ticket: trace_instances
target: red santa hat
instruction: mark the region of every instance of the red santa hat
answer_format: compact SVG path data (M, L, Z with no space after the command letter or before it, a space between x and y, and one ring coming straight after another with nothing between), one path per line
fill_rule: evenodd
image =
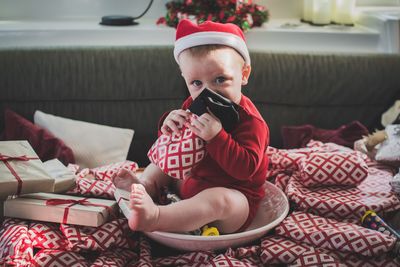
M175 59L179 64L178 58L179 54L184 50L195 46L216 44L228 46L234 48L244 59L246 63L250 65L250 59L249 52L246 45L244 35L241 29L237 25L229 23L223 24L210 21L207 21L199 25L192 23L190 20L184 19L179 22L177 27L174 54Z

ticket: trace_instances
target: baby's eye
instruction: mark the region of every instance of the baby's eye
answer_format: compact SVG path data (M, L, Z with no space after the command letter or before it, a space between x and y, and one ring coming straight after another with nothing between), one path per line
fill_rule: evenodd
M226 80L226 78L221 76L217 77L215 80L216 84L221 84L225 82Z
M193 82L192 80L192 84L197 87L200 87L202 84L202 82L198 80L194 80Z

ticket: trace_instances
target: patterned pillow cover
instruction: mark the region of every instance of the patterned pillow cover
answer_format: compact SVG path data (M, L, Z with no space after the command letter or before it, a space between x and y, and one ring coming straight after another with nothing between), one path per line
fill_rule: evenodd
M309 187L323 185L359 185L368 175L368 167L364 160L360 156L358 152L345 152L319 153L313 152L300 163L300 174L298 177L305 186Z
M182 126L180 135L173 133L170 135L161 134L150 149L147 154L150 161L159 167L165 174L178 179L184 179L190 172L193 167L203 159L206 153L205 144L204 140L196 136L189 128Z

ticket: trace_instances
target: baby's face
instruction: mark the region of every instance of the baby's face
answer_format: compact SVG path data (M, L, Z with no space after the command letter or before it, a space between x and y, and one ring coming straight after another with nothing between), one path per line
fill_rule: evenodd
M187 50L183 51L179 56L179 63L181 71L187 85L190 95L194 99L199 95L204 88L208 88L220 94L238 104L241 98L241 86L247 83L247 80L250 74L250 65L245 65L243 59L234 49L227 47L226 47L210 51L204 55L193 55Z

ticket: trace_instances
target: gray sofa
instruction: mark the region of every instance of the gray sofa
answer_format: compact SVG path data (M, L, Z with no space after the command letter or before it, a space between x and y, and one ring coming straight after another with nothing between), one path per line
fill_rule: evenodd
M9 49L0 50L0 133L4 127L3 110L9 108L32 120L33 112L37 109L60 116L113 126L131 128L136 131L128 158L137 162L144 167L147 163L147 151L156 137L158 119L165 111L178 108L188 94L178 68L172 54L172 48L154 47L102 47L90 48L73 47L69 48ZM283 125L312 124L320 128L333 129L354 120L358 120L370 129L381 128L380 117L400 96L400 55L364 54L353 55L345 54L319 54L269 53L251 52L253 71L248 85L242 91L253 100L269 125L271 133L271 146L282 147L282 140L280 130Z

